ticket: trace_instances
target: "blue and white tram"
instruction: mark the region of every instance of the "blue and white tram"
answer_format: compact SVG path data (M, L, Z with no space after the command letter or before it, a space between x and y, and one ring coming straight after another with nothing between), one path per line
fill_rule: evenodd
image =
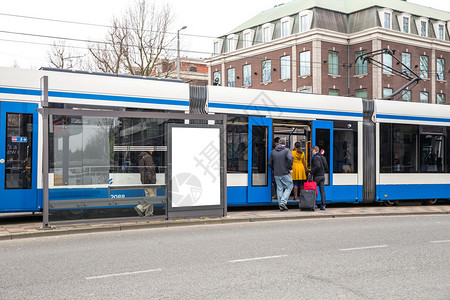
M227 206L277 205L273 197L271 171L266 163L275 137L287 138L289 148L298 141L309 160L310 146L317 145L324 150L329 166L325 187L328 203L394 202L406 199L420 199L432 204L437 199L450 198L450 106L375 100L371 101L353 98L209 86L205 87L201 97L190 95L190 85L168 80L151 80L133 77L101 75L51 70L28 70L0 68L0 212L37 211L42 210L42 167L43 143L42 118L38 111L41 95L40 81L43 76L49 76L49 104L54 108L92 109L125 112L131 110L149 114L141 119L81 117L58 115L51 116L49 193L51 198L64 204L80 197L94 199L123 198L143 196L144 190L119 190L124 185L140 185L137 158L140 151L155 151L159 167L156 183L165 183L165 169L164 120L152 118L152 114L174 112L185 113L227 114ZM80 143L88 144L85 157L80 156ZM126 206L118 201L108 205Z

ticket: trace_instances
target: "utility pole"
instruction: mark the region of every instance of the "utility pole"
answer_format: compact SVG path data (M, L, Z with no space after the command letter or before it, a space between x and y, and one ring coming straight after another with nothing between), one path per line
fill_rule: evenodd
M188 26L183 26L181 29L177 30L177 79L180 79L180 31L186 29L187 27Z

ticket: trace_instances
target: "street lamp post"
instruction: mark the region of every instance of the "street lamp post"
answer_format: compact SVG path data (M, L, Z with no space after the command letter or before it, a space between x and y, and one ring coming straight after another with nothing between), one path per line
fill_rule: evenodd
M181 29L177 30L177 79L180 79L180 34L179 34L181 30L183 30L187 28L187 26L183 26Z

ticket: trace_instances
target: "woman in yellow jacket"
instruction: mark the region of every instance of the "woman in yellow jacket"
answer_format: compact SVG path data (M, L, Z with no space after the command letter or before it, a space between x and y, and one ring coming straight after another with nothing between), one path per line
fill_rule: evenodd
M293 162L292 175L291 173L294 186L293 190L294 192L294 200L297 200L298 195L299 191L299 187L301 190L303 186L303 183L306 179L306 164L305 155L303 151L301 150L301 146L300 142L296 142L294 145L294 149L292 152L293 158L294 158Z

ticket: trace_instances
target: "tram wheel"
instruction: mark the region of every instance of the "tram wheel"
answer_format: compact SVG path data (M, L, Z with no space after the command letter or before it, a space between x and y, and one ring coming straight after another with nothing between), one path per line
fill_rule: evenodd
M399 200L386 200L385 203L385 205L390 206L397 206L399 204Z
M424 199L423 201L422 199L422 204L425 205L433 205L437 204L438 200L439 199Z

